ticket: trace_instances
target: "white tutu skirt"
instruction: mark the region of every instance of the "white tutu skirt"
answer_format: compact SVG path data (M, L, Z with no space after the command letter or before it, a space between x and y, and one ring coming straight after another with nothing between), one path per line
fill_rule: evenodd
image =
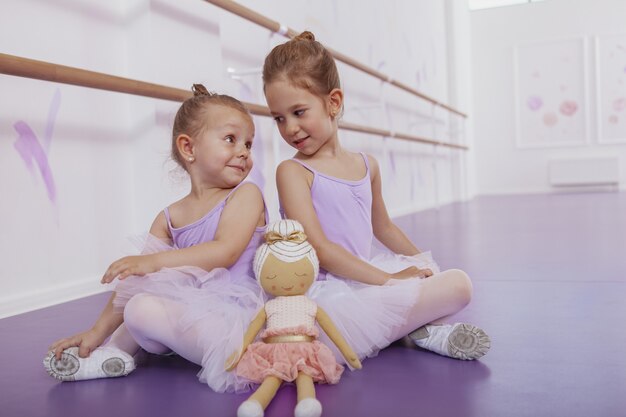
M326 272L326 280L316 281L307 293L330 317L339 331L361 360L373 356L393 342L397 329L406 323L411 309L416 303L422 279L418 278L399 280L392 280L381 286L364 284L353 280L345 280ZM392 254L382 254L375 257L370 261L371 264L387 272L397 272L411 266L416 266L421 269L429 268L434 273L439 273L439 268L432 258L429 251L412 257ZM338 362L349 366L340 352L323 331L320 334L320 340L330 347Z
M240 350L243 343L243 337L249 325L266 301L263 291L252 276L233 276L228 269L218 268L208 272L196 267L180 267L178 268L164 268L156 272L142 276L132 276L118 282L115 291L114 308L120 311L135 294L144 293L155 295L179 302L186 306L184 313L174 324L179 332L194 331L198 336L198 347L204 352L198 377L201 382L206 383L216 392L241 392L249 390L252 384L249 380L236 375L236 372L225 372L225 363L232 353ZM152 241L158 239L150 237L143 253L151 253L151 249L169 250L174 249L164 243Z

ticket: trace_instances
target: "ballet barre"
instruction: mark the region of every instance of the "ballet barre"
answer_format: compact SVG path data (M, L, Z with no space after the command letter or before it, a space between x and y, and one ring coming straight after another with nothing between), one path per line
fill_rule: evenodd
M41 80L96 89L172 101L181 102L192 96L192 91L112 75L98 72L0 53L0 73L8 75ZM467 146L400 133L340 121L339 125L341 129L409 141L444 147L467 150ZM243 102L253 115L272 117L269 109L265 106Z
M325 46L325 47L335 59L374 77L379 79L422 99L438 107L440 107L463 118L467 118L467 114L453 108L431 97L426 95L411 87L394 79L343 54ZM221 8L267 29L274 33L277 33L289 38L293 38L299 34L298 32L231 0L203 0L209 3Z

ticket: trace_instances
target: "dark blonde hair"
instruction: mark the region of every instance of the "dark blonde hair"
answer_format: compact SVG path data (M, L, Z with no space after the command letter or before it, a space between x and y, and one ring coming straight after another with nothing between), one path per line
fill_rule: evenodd
M239 111L247 116L252 124L252 118L247 108L238 100L230 96L210 92L201 84L193 84L192 88L193 96L185 100L177 112L175 118L172 131L172 143L171 158L186 170L186 166L176 144L176 139L180 134L185 134L191 137L195 137L201 134L206 127L206 119L210 106L219 105L229 107Z
M340 80L335 62L331 54L326 50L322 44L315 40L315 36L310 31L305 31L289 41L275 47L266 58L263 67L263 78L264 86L276 80L284 78L297 87L304 88L319 96L323 96L330 93L334 88L340 88Z

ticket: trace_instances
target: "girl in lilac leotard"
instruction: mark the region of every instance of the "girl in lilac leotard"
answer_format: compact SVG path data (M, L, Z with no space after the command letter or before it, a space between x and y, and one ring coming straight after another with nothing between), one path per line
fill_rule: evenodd
M338 136L338 120L343 109L343 95L335 62L329 52L307 31L286 43L276 46L265 59L263 70L264 91L267 102L281 135L285 142L297 150L295 157L279 164L276 175L279 197L284 216L299 221L318 255L327 280L314 284L309 295L332 316L350 344L361 357L375 354L377 350L408 334L419 346L438 353L460 359L475 359L485 354L490 346L489 338L481 328L465 323L442 324L441 319L460 311L471 300L472 286L468 276L462 271L453 269L441 272L428 253L422 253L390 219L382 197L382 181L377 161L372 156L350 152L341 146ZM370 250L374 236L391 252L372 259Z

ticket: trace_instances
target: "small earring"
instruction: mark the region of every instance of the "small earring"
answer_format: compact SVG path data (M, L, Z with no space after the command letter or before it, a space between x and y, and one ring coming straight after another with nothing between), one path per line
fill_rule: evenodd
M191 162L192 162L196 159L194 157L190 156L189 158L188 156L188 161Z

